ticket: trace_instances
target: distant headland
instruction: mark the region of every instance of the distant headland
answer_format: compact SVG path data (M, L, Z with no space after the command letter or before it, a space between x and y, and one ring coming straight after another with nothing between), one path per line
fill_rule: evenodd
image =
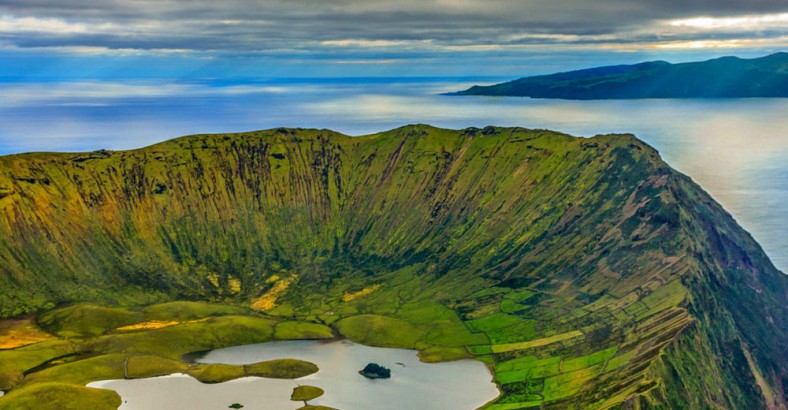
M788 98L788 53L781 52L759 58L745 59L730 56L705 61L674 64L663 61L653 61L630 65L606 66L546 75L533 76L488 86L476 86L448 95L515 96L524 97L579 100L669 98L677 99L700 98Z

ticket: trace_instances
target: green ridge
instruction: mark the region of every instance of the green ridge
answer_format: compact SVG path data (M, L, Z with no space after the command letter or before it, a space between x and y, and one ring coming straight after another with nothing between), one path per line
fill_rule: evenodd
M181 354L225 346L289 338L322 338L337 334L371 345L416 348L427 362L475 356L492 367L503 394L488 408L755 408L785 408L788 279L770 263L758 245L720 206L688 178L669 168L653 149L630 135L607 135L584 139L550 131L492 127L450 130L414 125L368 136L350 137L326 130L280 129L241 134L188 136L134 151L71 154L37 153L0 157L0 311L5 318L36 311L41 328L65 339L0 352L0 388L12 389L0 406L37 385L54 382L80 383L122 373L126 355L146 357L130 361L144 375L182 366ZM149 321L178 322L159 329L117 330ZM263 296L275 294L263 306L262 314L249 308Z

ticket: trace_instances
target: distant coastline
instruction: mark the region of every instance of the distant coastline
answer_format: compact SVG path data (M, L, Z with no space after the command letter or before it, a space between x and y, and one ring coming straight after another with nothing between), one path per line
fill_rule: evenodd
M782 52L759 58L743 59L736 57L723 57L706 61L675 64L663 61L653 61L630 65L607 66L553 74L528 77L488 86L474 86L466 90L447 94L457 95L510 96L575 100L672 98L676 99L701 98L788 98L788 53Z

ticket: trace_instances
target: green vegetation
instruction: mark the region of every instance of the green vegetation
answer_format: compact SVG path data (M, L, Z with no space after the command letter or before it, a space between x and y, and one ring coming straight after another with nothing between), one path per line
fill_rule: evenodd
M184 369L186 373L204 383L220 383L243 377L249 377L253 376L258 377L288 379L294 379L306 376L315 373L319 370L316 365L304 361L293 359L280 359L245 365L209 364L198 364L189 366ZM174 369L177 369L183 365L178 364Z
M187 364L177 360L169 359L158 356L150 355L133 355L125 357L125 377L130 378L141 378L161 376L176 373L184 373L189 366Z
M319 370L317 366L311 363L294 359L278 359L269 361L247 365L243 366L247 376L253 376L269 378L292 379L300 378L317 372Z
M500 353L539 347L552 344L566 340L576 338L581 338L585 335L579 331L573 331L564 333L553 336L530 341L504 344L493 345L492 348L493 353Z
M251 310L243 307L227 305L215 303L179 301L177 302L164 303L147 306L142 309L147 320L171 320L182 321L197 320L211 316L238 315L248 314Z
M136 353L140 354L151 353L170 358L177 359L186 353L209 350L221 347L269 341L272 339L274 320L240 316L223 316L213 317L206 321L185 323L180 325L140 332L112 334L95 339L95 349L105 352L119 351L127 353Z
M111 308L89 305L78 305L52 311L41 315L38 320L43 329L62 337L69 338L84 338L98 336L106 333L113 329L142 321L143 314L120 308Z
M595 365L603 363L613 357L617 350L617 346L593 353L589 355L583 356L568 360L563 360L561 368L562 372L566 373L594 366Z
M24 377L24 372L31 369L62 357L66 358L75 353L77 349L72 342L56 340L54 341L43 342L11 350L0 350L0 390L8 390L19 384ZM60 360L65 363L65 358Z
M391 378L391 369L387 368L376 363L368 363L359 373L365 377L370 379L387 378Z
M181 372L186 373L204 383L220 383L243 377L258 377L288 379L294 379L318 372L317 366L311 363L294 359L282 359L262 362L246 365L211 364L187 364L179 361L151 355L106 355L90 359L81 360L70 365L55 366L51 370L38 372L28 380L34 382L41 380L71 380L79 383L103 379L134 378L142 378L158 376ZM87 375L82 379L74 379L81 374Z
M17 389L0 399L0 410L39 410L45 405L64 410L82 410L87 409L104 410L117 409L121 404L121 399L116 392L109 390L89 388L72 384L56 383L41 383Z
M187 370L188 374L193 377L204 383L220 383L240 378L245 376L244 366L221 364L198 364L191 367Z
M431 347L426 349L420 350L418 355L420 360L427 363L445 362L463 359L469 359L473 357L467 349L463 347Z
M70 362L55 366L49 367L33 373L23 379L23 385L46 382L67 381L75 384L84 385L95 380L120 379L124 377L124 364L126 356L122 354L108 354L106 355L96 356Z
M316 370L306 363L284 362L242 366L196 365L182 361L183 354L257 342L342 336L369 345L417 349L423 361L444 361L472 355L491 367L502 394L489 408L719 408L742 409L786 406L780 393L786 376L788 279L773 267L755 241L710 197L686 177L670 169L654 150L630 135L607 135L584 139L549 131L492 127L451 130L415 125L353 139L327 130L280 129L241 134L189 136L133 151L74 154L37 153L0 158L0 316L17 318L0 326L0 346L15 346L0 351L0 388L9 392L0 405L12 408L38 386L66 386L79 395L87 381L188 371L210 382L251 374L292 378Z
M305 385L300 385L293 389L291 396L291 401L303 401L305 405L308 405L307 402L323 395L324 391L317 387Z
M416 303L406 303L397 307L391 316L371 314L352 315L332 323L341 335L359 343L374 346L419 349L425 361L436 361L453 360L467 356L464 346L489 343L489 339L484 334L475 334L469 330L452 310L441 304L430 301L421 301ZM393 287L399 292L404 292L401 287Z
M277 339L286 340L309 339L328 339L334 337L330 328L324 325L315 323L286 321L277 324L274 330L274 337Z
M0 404L8 403L9 408L23 408L36 397L52 393L52 406L71 406L60 400L72 400L74 395L94 391L81 386L96 380L151 377L184 372L205 383L217 383L248 376L291 379L305 376L319 371L315 364L293 359L276 360L241 366L214 364L190 364L182 361L181 356L191 352L272 340L277 321L273 319L235 315L251 311L236 307L201 303L184 302L153 305L142 308L101 308L91 305L75 305L55 310L41 315L46 321L45 328L56 331L61 335L76 335L74 341L62 340L48 340L10 350L0 350L0 388L12 391L0 400ZM156 320L176 323L162 328L143 326L131 332L118 332L117 327L150 323ZM86 394L87 409L96 400L106 400L105 394ZM68 393L60 396L53 393L55 387ZM49 386L53 388L38 390L34 386ZM309 323L303 323L305 329L312 329Z
M367 345L385 347L399 347L414 348L419 340L422 336L423 332L409 323L400 319L378 315L365 314L365 315L352 316L338 321L335 325L339 332L344 336L356 342Z

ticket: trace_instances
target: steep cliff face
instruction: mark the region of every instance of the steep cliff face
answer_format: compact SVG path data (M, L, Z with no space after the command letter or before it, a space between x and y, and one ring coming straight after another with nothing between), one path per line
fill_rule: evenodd
M678 176L675 191L687 216L683 221L691 254L698 267L682 280L691 292L688 309L697 322L694 328L680 335L658 365L653 366L653 372L666 381L654 394L658 404L676 408L691 403L697 408L785 408L788 389L787 333L788 325L786 313L788 294L785 275L776 270L755 241L705 192L686 177ZM704 355L715 359L698 359Z
M188 136L135 151L70 154L40 153L0 157L0 314L8 316L72 301L136 304L175 299L227 300L256 305L270 314L308 318L356 298L376 298L375 288L402 303L426 298L446 305L489 343L468 347L491 364L504 394L491 408L632 406L710 408L785 407L788 279L771 264L755 241L697 185L669 168L652 149L628 134L581 139L549 131L503 128L447 130L417 125L363 137L350 137L326 130L279 129L245 134ZM397 315L398 310L382 311L379 303L360 304L353 313ZM328 296L337 288L355 290L339 301ZM417 279L419 287L403 285Z

